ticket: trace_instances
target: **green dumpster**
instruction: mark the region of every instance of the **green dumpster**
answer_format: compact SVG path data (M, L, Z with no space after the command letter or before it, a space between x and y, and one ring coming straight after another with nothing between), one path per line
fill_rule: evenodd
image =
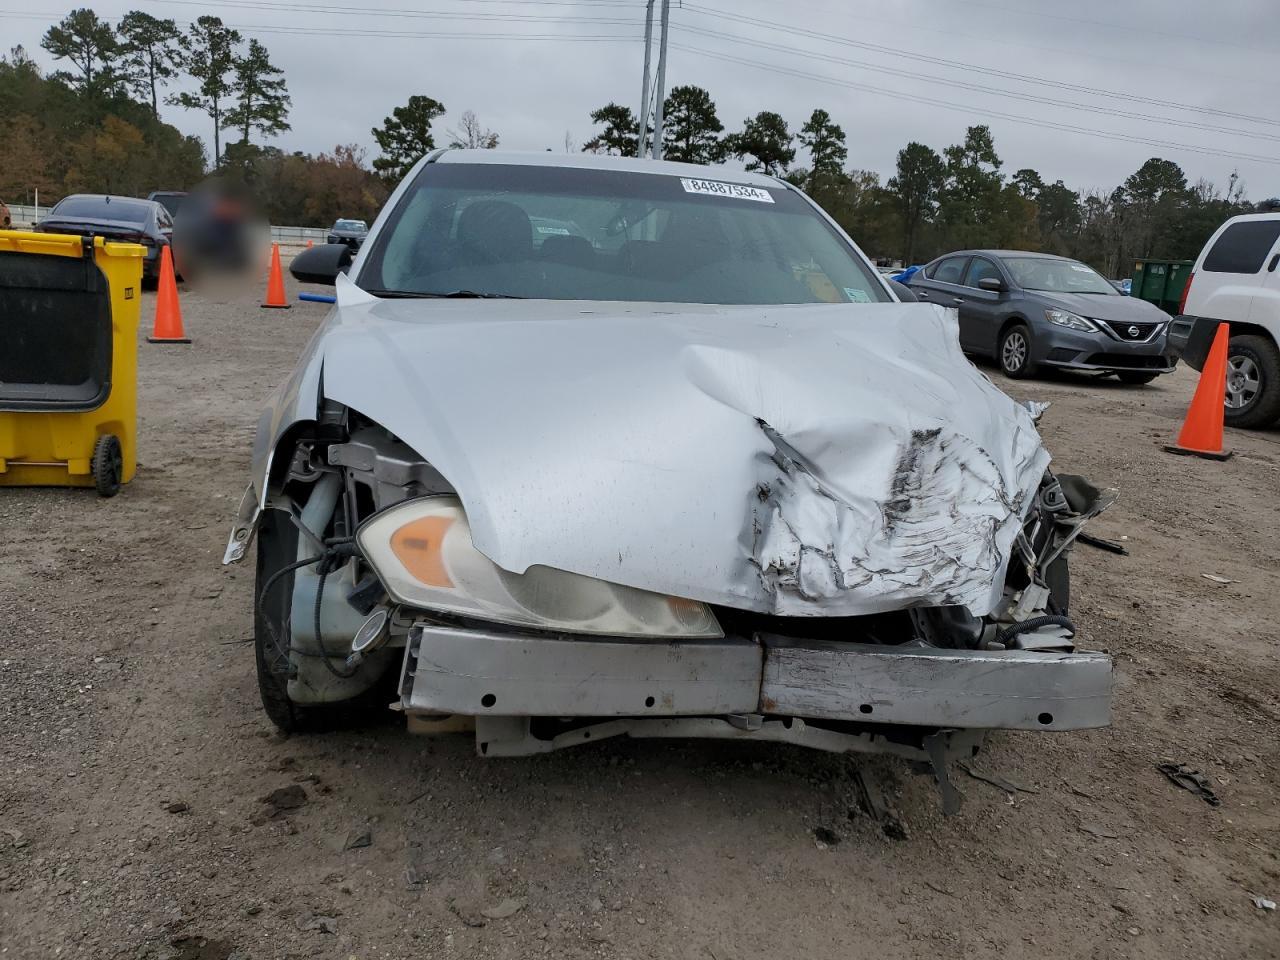
M1135 263L1130 295L1151 303L1170 313L1176 313L1185 285L1194 265L1194 261L1140 260Z

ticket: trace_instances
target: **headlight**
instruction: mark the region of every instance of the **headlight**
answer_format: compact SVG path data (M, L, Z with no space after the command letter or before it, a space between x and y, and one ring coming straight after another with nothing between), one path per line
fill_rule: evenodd
M374 516L358 530L356 539L361 551L395 602L504 623L565 632L645 637L720 637L724 635L710 610L700 602L671 597L537 565L520 575L503 570L474 548L464 510L456 497L436 497L406 501Z
M1049 309L1045 311L1046 318L1049 322L1076 330L1094 332L1098 330L1097 326L1088 319L1068 311Z

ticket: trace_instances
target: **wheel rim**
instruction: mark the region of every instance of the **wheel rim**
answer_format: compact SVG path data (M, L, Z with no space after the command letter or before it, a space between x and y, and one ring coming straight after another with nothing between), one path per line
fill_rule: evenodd
M1229 356L1228 363L1225 403L1226 407L1232 409L1240 409L1249 405L1257 396L1261 386L1259 368L1252 358L1244 355Z
M1027 342L1020 332L1014 331L1006 336L1002 350L1002 360L1006 370L1015 371L1022 367L1027 355Z

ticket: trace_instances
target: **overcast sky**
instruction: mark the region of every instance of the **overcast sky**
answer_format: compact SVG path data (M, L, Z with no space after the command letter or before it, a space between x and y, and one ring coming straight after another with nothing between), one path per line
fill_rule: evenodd
M942 150L974 123L989 123L1007 173L1026 166L1078 189L1113 187L1151 155L1176 160L1193 180L1205 177L1222 186L1237 168L1253 200L1280 194L1280 110L1276 64L1280 59L1279 0L1075 0L1071 5L1049 0L673 0L668 83L706 86L728 130L762 108L779 112L797 129L814 107L826 108L847 133L850 165L891 175L897 150L912 139ZM354 141L374 151L369 130L412 94L428 94L447 105L446 129L468 108L511 149L564 150L566 131L576 149L593 134L588 112L612 99L639 109L644 0L263 0L103 0L88 5L112 20L132 8L186 22L208 12L263 42L286 75L293 101L292 130L274 141L282 149L316 152ZM20 43L48 70L53 64L38 42L45 29L72 9L70 2L0 0L2 47ZM199 114L165 106L163 118L210 141L209 121ZM615 39L589 41L560 39L590 35ZM1104 134L1165 144L1105 139Z

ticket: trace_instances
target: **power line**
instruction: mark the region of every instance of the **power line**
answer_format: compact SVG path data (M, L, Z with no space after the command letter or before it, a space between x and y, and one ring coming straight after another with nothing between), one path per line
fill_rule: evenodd
M955 69L1098 96L1115 98L1147 105L1152 105L1246 121L1280 126L1279 120L1128 93L976 65L949 59L797 27L688 2L681 5L683 10L764 28L775 33L780 32L943 66Z
M1280 141L1280 133L1265 133L1211 125L1195 121L1151 116L1147 114L1110 107L1042 96L907 70L819 53L783 44L753 39L720 31L686 25L678 25L680 31L734 42L802 57L808 60L818 60L918 80L941 83L960 88L1014 99L1094 113L1203 131L1263 140Z
M907 93L778 66L673 42L671 46L682 51L780 74L858 90L875 95L965 112L972 116L992 117L1038 127L1080 134L1096 138L1173 149L1225 158L1275 165L1280 165L1280 158L1253 155L1126 134L1100 131L1074 125L1011 114L921 95Z

